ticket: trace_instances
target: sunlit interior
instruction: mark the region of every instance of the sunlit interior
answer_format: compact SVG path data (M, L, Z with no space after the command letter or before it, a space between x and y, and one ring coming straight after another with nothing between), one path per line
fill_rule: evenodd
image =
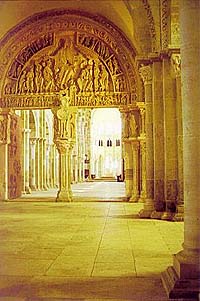
M97 109L93 110L92 114L91 123L91 175L96 178L107 177L116 177L121 174L121 162L122 158L121 139L121 122L120 113L118 109L109 109Z

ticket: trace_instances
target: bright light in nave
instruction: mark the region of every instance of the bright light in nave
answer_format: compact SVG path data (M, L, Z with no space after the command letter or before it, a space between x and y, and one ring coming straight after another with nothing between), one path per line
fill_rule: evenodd
M118 109L111 109L107 108L105 109L95 109L92 114L91 140L92 141L91 150L92 158L91 162L92 166L92 174L95 174L96 177L108 176L115 177L121 173L121 143L116 142L121 140L121 120L120 113Z

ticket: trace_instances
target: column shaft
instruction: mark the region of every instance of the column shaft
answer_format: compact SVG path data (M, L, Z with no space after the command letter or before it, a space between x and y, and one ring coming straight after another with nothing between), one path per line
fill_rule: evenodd
M200 97L200 74L199 70L200 62L200 46L199 42L200 30L200 2L195 0L183 0L180 2L181 12L180 16L181 30L181 59L182 65L181 69L182 81L183 127L183 136L184 188L184 203L185 207L184 226L184 237L183 250L178 253L174 256L174 260L173 267L169 267L162 277L163 283L170 298L189 298L194 300L198 300L200 295L200 235L199 237L200 229L200 165Z
M171 73L171 63L168 57L164 57L163 60L163 88L164 110L164 147L165 153L164 151L165 157L165 198L166 206L165 211L162 216L162 220L172 220L174 216L176 211L177 189L177 131L176 108L176 85L175 79L172 78Z
M154 209L154 159L153 136L153 116L152 93L152 69L150 65L149 66L145 66L140 68L140 73L144 83L145 95L145 107L146 117L145 122L146 144L146 198L144 204L144 208L139 212L140 217L144 217L145 218L150 217Z
M162 62L158 61L154 61L152 66L153 70L153 92L152 96L153 100L153 118L154 150L154 203L155 211L151 213L151 218L160 218L165 210L164 187L164 118L163 95L163 89L162 66Z

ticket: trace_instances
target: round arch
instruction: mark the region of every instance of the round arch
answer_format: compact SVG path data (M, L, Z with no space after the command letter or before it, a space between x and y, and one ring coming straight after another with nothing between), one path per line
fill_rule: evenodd
M136 52L134 48L119 29L109 21L101 16L79 11L62 9L63 10L52 10L35 14L19 24L6 35L0 43L1 50L0 71L0 76L2 80L0 84L0 107L25 108L52 108L60 105L60 99L59 95L60 91L72 90L74 96L70 98L70 105L81 107L115 107L131 105L141 99L141 81L135 65L135 60Z

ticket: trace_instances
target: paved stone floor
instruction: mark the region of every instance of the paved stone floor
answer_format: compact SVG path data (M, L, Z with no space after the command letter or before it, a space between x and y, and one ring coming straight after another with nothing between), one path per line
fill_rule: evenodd
M160 279L160 273L172 264L172 254L180 251L183 238L183 223L169 222L157 220L139 219L137 213L142 207L142 203L119 202L119 197L123 197L124 189L123 183L106 184L84 183L73 186L75 198L81 197L80 193L84 193L84 202L77 201L70 203L57 203L52 201L55 195L49 195L48 199L40 198L38 193L27 202L27 197L19 200L0 203L0 301L64 301L68 300L81 301L107 301L168 301ZM106 194L114 200L113 192L118 201L112 201L86 202L87 195L86 191L90 191L90 195L98 197L97 188L96 193L91 189L99 186L99 193ZM109 190L109 185L111 190L115 187L115 192Z

